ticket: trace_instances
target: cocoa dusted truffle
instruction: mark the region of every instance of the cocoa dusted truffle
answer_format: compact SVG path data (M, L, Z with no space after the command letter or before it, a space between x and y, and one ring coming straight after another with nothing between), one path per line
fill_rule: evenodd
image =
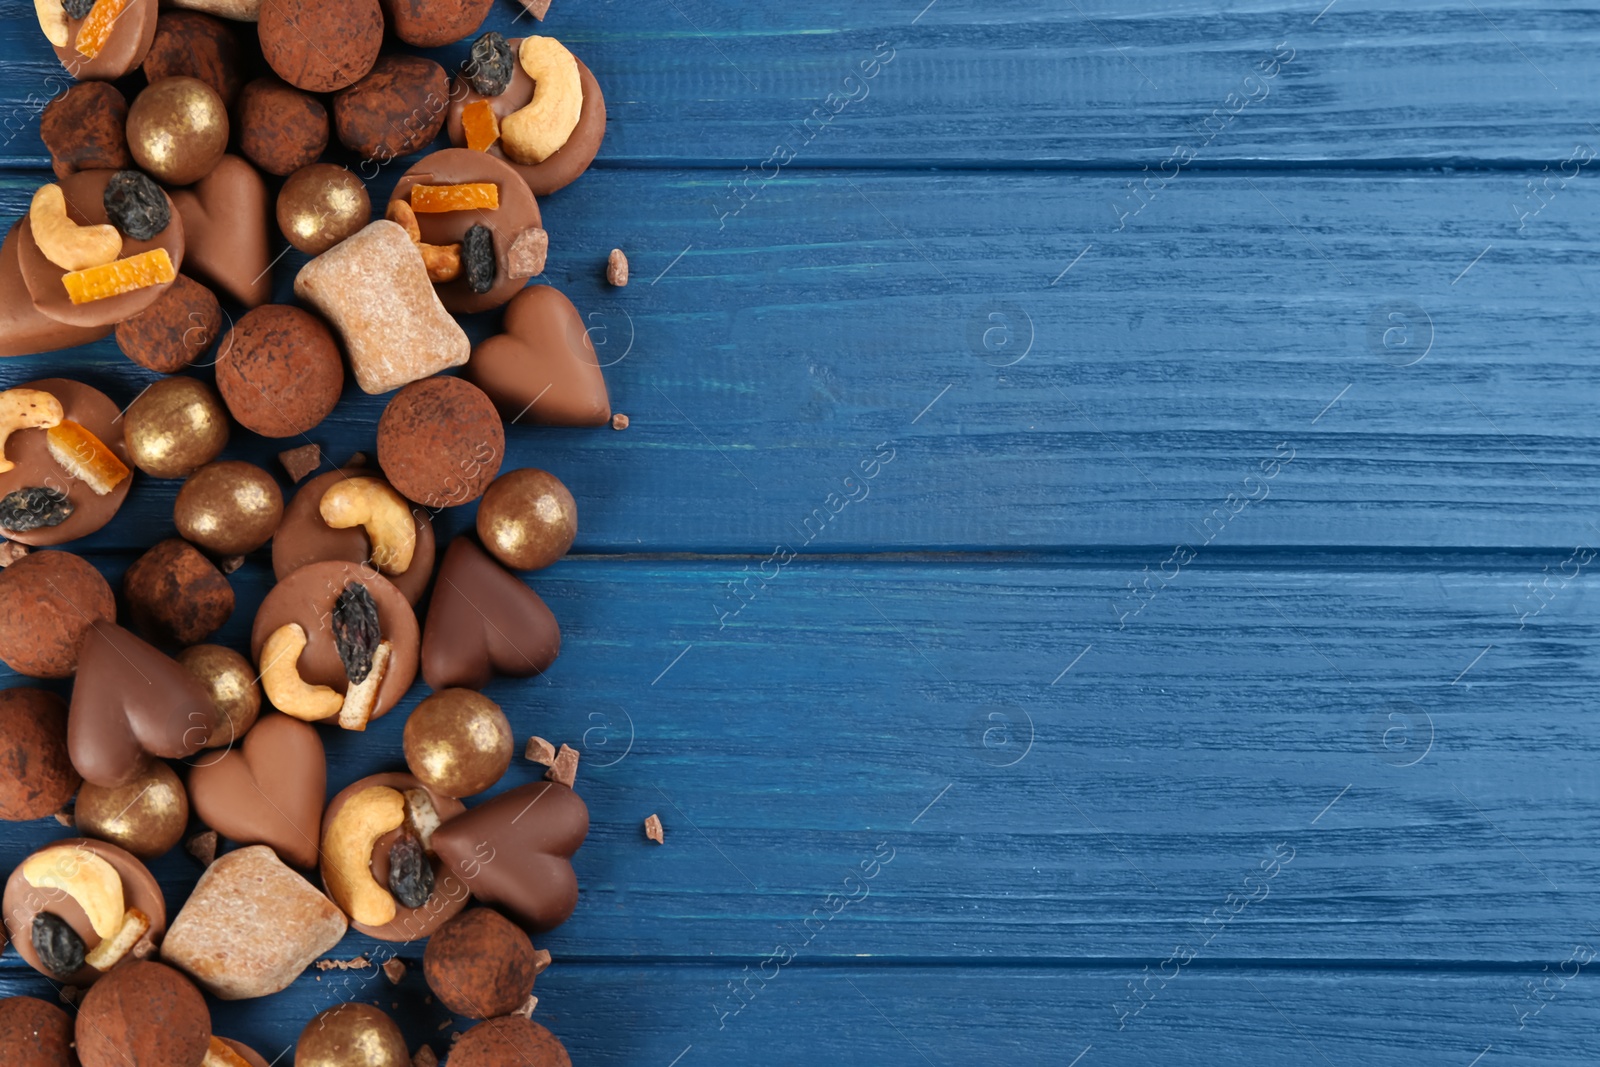
M62 809L82 781L71 765L66 742L67 705L60 697L43 690L21 687L0 691L0 820L21 821L42 818Z
M76 1027L77 1049L83 1067L200 1067L210 1045L212 1022L202 994L192 982L175 969L159 963L137 960L112 970L91 989L80 1006Z
M435 47L455 43L473 33L483 21L492 4L492 0L383 0L384 9L397 36L406 43L420 47Z
M170 288L145 310L117 324L114 338L125 356L140 366L164 374L176 373L191 364L210 348L220 334L223 326L223 314L218 299L210 289L186 275L179 275Z
M539 959L527 934L493 909L478 907L464 912L434 932L424 952L424 974L429 987L450 1012L479 1019L512 1014L525 1002L539 971Z
M497 474L505 453L504 429L495 407L481 389L457 377L432 377L407 385L392 398L378 422L377 451L379 464L391 484L409 499L430 507L452 506L477 500Z
M229 23L199 11L167 10L160 13L153 42L143 62L143 70L149 83L153 83L167 77L184 76L200 79L214 89L226 104L232 104L243 82L244 62L239 40Z
M511 1015L482 1022L467 1031L449 1052L449 1067L571 1067L571 1060L563 1045L548 1029L521 1016Z
M313 314L290 305L264 305L245 314L222 341L216 373L218 387L233 417L249 430L273 438L297 436L319 425L337 404L345 375L337 344L329 328Z
M229 581L207 557L182 538L170 538L155 545L131 565L124 578L124 593L135 628L149 639L161 644L183 646L196 644L222 626L233 612L235 597Z
M370 72L359 81L335 96L333 103L334 123L340 142L353 151L380 164L424 147L434 139L444 124L449 86L445 71L439 64L422 57L396 53L381 57Z
M31 553L0 571L0 659L17 672L43 678L67 678L76 670L79 653L89 626L97 619L114 619L115 601L109 584L86 560L66 552L52 551Z
M275 77L267 76L245 85L237 100L235 122L243 154L260 168L272 174L283 176L316 161L328 144L330 127L327 110L317 97L293 87Z
M333 92L356 82L371 69L378 56L383 39L384 19L378 0L345 0L339 3L326 3L321 0L277 0L261 8L258 30L263 56L274 71L288 83L310 92Z
M79 82L52 100L43 110L40 121L41 138L50 154L54 172L60 179L82 170L103 169L119 170L133 165L124 133L128 108L126 99L114 86L105 82Z
M72 1049L73 1037L73 1023L66 1013L56 1006L31 997L15 996L0 1000L0 1048L5 1050L8 1067L72 1067L77 1062Z

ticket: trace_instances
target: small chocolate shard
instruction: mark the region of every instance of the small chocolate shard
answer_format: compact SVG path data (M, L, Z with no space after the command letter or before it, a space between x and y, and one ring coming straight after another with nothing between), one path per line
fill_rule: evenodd
M2 541L0 545L0 570L23 558L28 554L29 550L28 546L12 541Z
M541 274L545 269L549 245L549 235L543 228L531 227L518 234L507 251L506 264L508 275L513 278L530 278Z
M522 4L527 11L534 16L536 20L543 21L550 7L552 0L521 0Z
M629 264L625 254L620 248L613 248L609 254L606 273L607 280L613 287L625 287L629 280Z
M548 767L554 764L557 754L555 746L545 739L537 736L530 736L525 749L525 759Z
M62 1002L73 1007L77 1007L85 995L86 990L77 986L65 985L60 988L58 995Z
M628 415L621 413L616 413L611 420L611 427L616 431L626 430L631 423Z
M366 453L357 451L351 454L344 465L344 469L362 469L371 467L372 463L369 456Z
M392 985L399 985L407 972L407 966L397 957L392 957L382 965L383 972Z
M312 443L278 453L278 458L293 483L298 484L321 465L322 453L319 445Z
M208 867L215 861L219 844L219 835L214 831L209 830L194 835L185 842L185 850L204 867Z
M318 960L315 965L318 970L324 972L337 970L341 971L366 969L372 966L370 961L365 955L360 955L348 960L338 960L326 959Z
M538 998L530 994L521 1006L512 1013L525 1019L530 1019L538 1003Z
M664 829L658 814L651 814L644 821L644 828L645 836L651 841L659 845L664 843Z
M535 949L533 954L534 970L534 976L536 977L549 967L552 961L550 951L543 949Z
M412 1067L438 1067L439 1062L436 1055L430 1046L424 1045L417 1050L412 1059Z
M65 827L71 828L75 826L75 819L73 807L71 805L55 813L54 817L58 823Z
M574 787L579 759L578 751L563 743L544 777L548 780L557 782L570 788Z
M222 558L216 561L216 565L219 571L225 575L234 573L241 568L246 558L242 555L235 555Z

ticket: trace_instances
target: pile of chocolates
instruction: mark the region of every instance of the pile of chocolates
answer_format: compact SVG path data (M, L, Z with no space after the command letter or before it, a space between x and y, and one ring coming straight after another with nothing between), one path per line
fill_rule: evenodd
M423 977L441 1005L476 1022L448 1050L449 1067L546 1067L570 1063L561 1041L532 1019L534 979L551 961L529 938L564 923L579 902L571 859L589 830L573 749L532 738L525 752L545 776L467 807L506 775L517 748L508 716L480 690L497 676L528 677L548 669L561 649L557 619L519 574L560 560L577 534L576 502L559 479L539 469L502 470L508 424L619 427L581 314L555 287L534 284L551 249L537 202L581 176L605 135L605 102L592 72L554 37L477 34L492 0L269 0L35 0L40 29L75 82L40 117L56 180L39 188L0 246L0 357L52 351L109 336L152 380L125 409L90 384L49 376L0 390L0 661L25 676L71 680L70 700L33 686L0 690L0 820L57 819L77 832L23 857L3 885L1 942L54 984L78 1016L28 996L0 1000L0 1062L23 1067L266 1067L260 1053L213 1033L206 999L267 998L287 988L352 929L385 942L425 942ZM299 1067L409 1067L439 1062L432 1048L411 1049L383 1010L350 1000L308 1019L294 1052ZM179 479L171 535L126 568L119 600L96 567L61 547L111 523L140 478ZM431 693L410 712L402 735L406 768L329 787L322 729L364 730L406 698L419 674ZM309 435L338 407L349 373L365 394L390 394L367 455L328 468ZM206 643L235 613L231 573L268 561L275 581L255 615L247 649ZM205 871L176 915L144 862L186 843ZM444 132L453 146L419 158L376 211L364 180ZM284 443L278 474L224 454L236 426ZM474 39L458 71L416 55L382 52L387 34L421 48ZM476 500L476 533L436 543L434 517ZM292 276L296 304L270 303L282 241L305 255ZM474 346L455 316L504 308L501 332ZM627 284L627 258L614 249L603 266L612 285ZM549 0L522 0L542 20ZM214 364L214 384L189 370Z

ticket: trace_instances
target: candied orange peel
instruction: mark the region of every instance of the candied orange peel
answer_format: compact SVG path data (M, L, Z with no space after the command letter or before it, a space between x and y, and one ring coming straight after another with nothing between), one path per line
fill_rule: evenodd
M142 253L106 264L65 274L62 281L73 304L77 305L124 294L148 287L172 282L177 274L165 248L158 247Z
M93 6L81 25L74 44L75 50L87 58L93 59L109 42L117 21L131 4L133 0L96 0Z
M474 151L486 151L500 139L499 121L488 101L480 100L467 105L462 112L462 125L467 147Z
M70 475L85 482L98 495L108 494L129 475L130 470L97 436L77 422L65 419L46 431L48 451L54 460Z
M498 185L492 183L464 183L451 185L416 185L411 188L409 198L410 207L418 213L439 213L464 210L493 210L499 207Z

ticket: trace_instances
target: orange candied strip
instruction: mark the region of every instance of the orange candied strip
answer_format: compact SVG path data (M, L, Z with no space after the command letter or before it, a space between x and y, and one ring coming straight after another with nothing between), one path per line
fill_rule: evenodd
M73 304L82 304L123 294L151 286L172 282L177 275L165 247L158 247L130 257L116 260L111 263L65 274L62 281Z
M415 185L410 192L410 205L417 213L438 213L463 210L491 210L499 207L498 186L493 183L464 183L451 185Z
M106 495L130 474L129 468L95 435L77 422L65 419L57 425L46 430L48 451L53 459L72 476L86 482L97 495Z
M75 43L75 49L86 58L94 59L109 41L118 19L131 4L133 0L96 0L79 29Z
M480 100L467 105L462 112L462 126L468 149L475 151L487 151L500 137L499 122L491 106L487 100Z

